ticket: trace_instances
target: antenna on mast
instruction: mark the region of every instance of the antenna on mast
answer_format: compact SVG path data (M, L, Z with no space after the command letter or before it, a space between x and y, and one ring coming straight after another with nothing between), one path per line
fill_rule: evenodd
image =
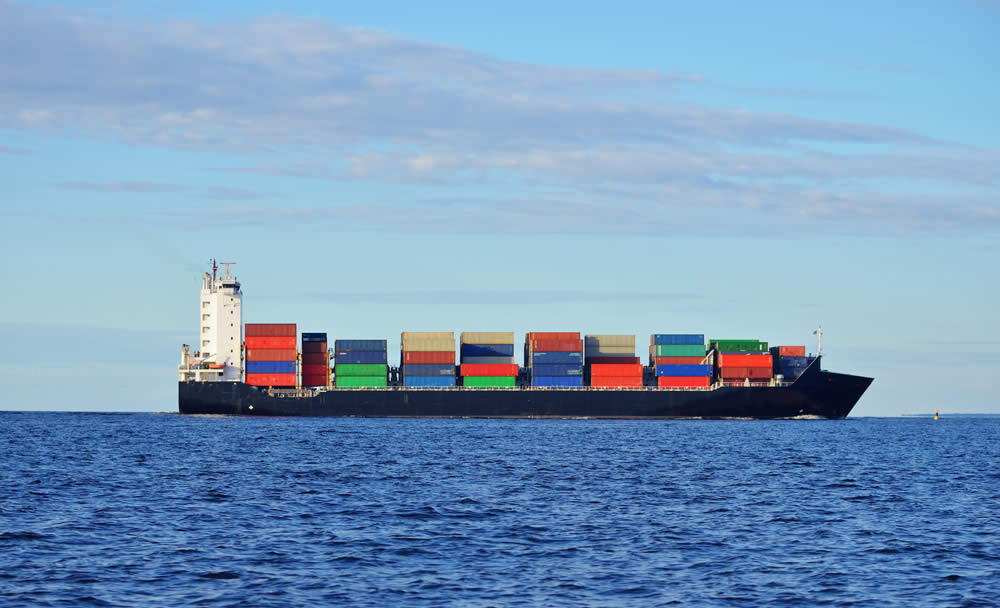
M213 283L216 279L216 273L218 269L218 268L215 257L212 260L213 281Z
M822 329L821 324L816 331L815 329L813 334L817 336L817 356L820 356L822 353Z

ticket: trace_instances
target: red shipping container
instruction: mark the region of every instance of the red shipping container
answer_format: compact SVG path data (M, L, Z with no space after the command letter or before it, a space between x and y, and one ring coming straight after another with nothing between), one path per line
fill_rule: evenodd
M244 344L247 349L296 349L296 339L294 336L288 337L258 337L250 336L244 338Z
M297 335L296 328L296 324L274 324L246 323L245 328L244 335L248 337L294 337Z
M530 343L530 350L544 352L583 352L583 341L579 339L533 339Z
M705 364L707 357L687 357L666 356L662 357L654 357L654 365L696 365Z
M530 342L533 340L581 340L580 332L529 332L526 336L526 341Z
M778 348L779 356L792 357L806 357L806 346L779 346Z
M725 367L720 369L720 376L725 379L743 379L749 377L748 367Z
M602 356L596 356L592 357L586 357L586 364L620 364L624 365L631 364L640 364L642 360L638 357L624 357Z
M592 377L641 377L643 373L643 366L640 364L594 364L590 366L590 372Z
M456 356L454 351L403 351L403 364L450 364L454 365Z
M327 342L303 342L302 345L302 353L327 353L328 351Z
M315 353L307 353L302 353L302 364L318 364L329 365L329 352Z
M769 354L748 354L726 353L719 353L718 358L719 367L766 367L770 368L772 365L772 356Z
M518 364L461 364L460 376L508 377L513 377L518 375Z
M327 364L302 364L302 375L304 376L309 375L313 376L320 375L326 375L328 368Z
M710 386L710 377L664 377L662 376L657 378L659 387L684 388L706 388Z
M624 377L602 376L592 377L590 385L592 387L611 388L615 387L630 388L638 388L643 386L643 380L641 376L636 377L632 376Z
M324 376L302 376L302 386L310 386L314 387L319 386L328 386L328 379Z
M296 385L296 374L252 374L248 373L246 376L246 384L253 386L293 387Z
M752 367L748 369L748 377L752 380L759 379L763 379L767 380L772 378L772 367Z
M270 349L248 348L246 352L246 361L295 361L297 353L294 349Z

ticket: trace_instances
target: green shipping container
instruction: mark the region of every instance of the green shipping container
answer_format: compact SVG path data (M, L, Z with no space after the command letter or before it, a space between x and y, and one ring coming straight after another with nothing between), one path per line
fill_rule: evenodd
M379 376L386 377L388 366L385 364L349 364L339 363L335 365L335 372L338 377L342 375L347 376L370 376L374 377Z
M705 347L701 345L655 345L650 347L652 356L663 357L704 357L706 353Z
M336 387L387 387L387 378L376 376L343 376L337 375L335 382Z
M714 339L709 342L721 352L750 352L755 353L759 352L768 353L768 343L756 340L716 340Z
M516 387L516 378L511 376L507 377L470 376L463 377L464 386L469 387Z

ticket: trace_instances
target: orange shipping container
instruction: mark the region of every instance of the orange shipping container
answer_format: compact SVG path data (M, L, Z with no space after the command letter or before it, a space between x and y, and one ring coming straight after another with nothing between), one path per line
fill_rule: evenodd
M296 324L274 324L246 323L244 334L248 337L296 337Z
M296 374L246 374L246 384L253 386L295 387L296 383Z
M707 357L687 357L666 356L662 357L654 357L654 361L655 365L694 365L705 364Z
M710 386L710 377L666 377L662 376L658 378L658 386L664 388L668 387L675 388L706 388Z
M641 377L643 373L643 366L640 364L594 364L590 366L591 377L631 377L636 376Z
M518 364L461 364L460 376L506 377L513 377L518 375Z
M639 388L643 386L643 380L641 376L614 377L615 376L599 376L591 378L590 387L611 388L619 387L626 388Z
M527 341L530 342L533 340L580 340L580 332L529 332L526 336Z
M454 365L456 356L454 351L403 351L403 364L450 364Z
M778 351L780 356L791 357L806 357L806 346L779 346Z
M529 343L531 351L550 352L583 352L583 341L580 339L532 339Z
M296 350L296 340L295 336L285 337L257 337L249 336L244 339L245 348L249 349L287 349Z
M246 361L295 361L297 353L295 349L272 349L248 348L246 352Z
M772 365L772 358L770 354L747 354L719 353L718 358L718 363L721 368L730 367L766 367L770 368Z

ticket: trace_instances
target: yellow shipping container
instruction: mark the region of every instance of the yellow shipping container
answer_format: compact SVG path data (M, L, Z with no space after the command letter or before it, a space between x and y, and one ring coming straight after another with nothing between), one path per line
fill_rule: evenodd
M402 351L450 351L454 353L456 344L454 338L449 339L445 338L409 338L403 342Z
M514 344L514 332L462 332L460 338L462 344Z

